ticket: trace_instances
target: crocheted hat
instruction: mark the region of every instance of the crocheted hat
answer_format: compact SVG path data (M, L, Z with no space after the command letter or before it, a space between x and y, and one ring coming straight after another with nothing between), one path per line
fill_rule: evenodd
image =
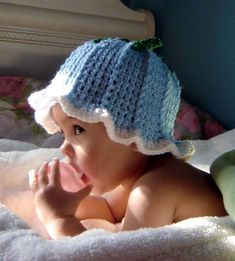
M103 122L109 136L113 141L125 144L136 143L138 150L144 154L153 155L169 152L178 157L185 157L192 149L191 143L187 141L175 141L172 136L174 124L179 105L181 89L176 76L158 56L150 49L156 47L157 39L131 42L127 40L106 38L87 42L73 51L59 70L50 84L44 89L34 93L29 98L29 103L35 110L35 119L40 124L51 134L59 130L51 115L51 107L58 102L66 114L89 123Z

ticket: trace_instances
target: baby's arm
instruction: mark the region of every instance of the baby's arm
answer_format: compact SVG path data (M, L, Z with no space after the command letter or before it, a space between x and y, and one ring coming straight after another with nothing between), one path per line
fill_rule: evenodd
M115 218L107 201L104 197L92 195L89 195L81 201L75 214L75 215L79 220L96 219L103 219L108 221L112 223L116 222Z
M167 177L166 179L162 178L162 180L158 179L156 173L150 173L149 175L145 175L140 178L136 183L133 188L129 197L126 213L122 223L121 230L134 230L143 227L158 227L171 224L174 222L174 217L176 202L171 184L167 182Z
M107 194L107 201L110 205L112 210L116 213L113 208L116 204L125 204L125 210L121 219L114 222L108 222L108 220L100 219L93 219L83 220L82 223L87 229L96 228L102 228L109 231L114 232L128 230L134 230L143 227L157 227L174 223L176 202L175 191L175 183L169 182L169 178L164 173L156 175L155 171L153 171L139 178L135 183L127 197L127 201L123 198L119 198L118 193L112 194L111 199L109 194ZM118 216L120 216L119 212Z

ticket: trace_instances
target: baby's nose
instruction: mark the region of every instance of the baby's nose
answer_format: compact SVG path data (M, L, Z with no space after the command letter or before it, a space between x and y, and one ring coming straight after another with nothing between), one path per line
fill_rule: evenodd
M64 155L70 157L68 158L72 158L74 154L73 146L65 139L61 146L60 145L60 150Z

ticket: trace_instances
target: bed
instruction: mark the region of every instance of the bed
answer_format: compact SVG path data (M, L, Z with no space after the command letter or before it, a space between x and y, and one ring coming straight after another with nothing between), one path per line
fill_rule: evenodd
M155 20L153 15L150 11L144 10L133 11L125 6L118 0L91 0L81 1L69 0L65 1L59 0L42 1L24 0L0 0L0 51L1 55L0 66L0 175L1 182L0 191L0 260L128 260L235 260L235 222L228 216L220 218L216 217L203 217L190 219L171 225L159 228L143 228L130 232L110 233L101 229L95 229L87 231L78 236L55 241L43 239L41 234L24 221L24 204L19 205L19 199L28 199L31 195L28 186L28 171L39 166L41 162L56 157L62 157L58 148L62 140L60 135L49 136L35 124L32 113L25 99L29 93L44 86L54 74L58 67L73 48L87 40L99 37L117 37L135 39L155 36ZM235 145L235 129L228 129L206 112L182 99L176 122L174 134L177 139L191 139L195 146L196 152L188 162L208 172L210 166L214 159L224 152L234 149ZM16 199L10 206L7 200L9 196Z

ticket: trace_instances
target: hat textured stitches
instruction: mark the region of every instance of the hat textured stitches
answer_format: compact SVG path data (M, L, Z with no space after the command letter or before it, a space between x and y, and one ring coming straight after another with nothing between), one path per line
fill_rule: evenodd
M190 143L186 141L174 141L172 134L177 111L179 106L181 89L175 74L169 70L167 66L153 51L147 50L136 50L132 48L133 42L127 42L126 40L106 38L100 41L89 41L72 52L55 76L48 87L29 96L29 103L35 110L35 115L36 121L42 125L50 134L58 131L58 126L55 124L50 112L51 107L57 102L61 105L65 113L71 116L87 122L103 122L109 136L113 141L125 144L130 144L135 142L140 152L150 155L159 154L169 152L178 157L184 157L191 149Z

